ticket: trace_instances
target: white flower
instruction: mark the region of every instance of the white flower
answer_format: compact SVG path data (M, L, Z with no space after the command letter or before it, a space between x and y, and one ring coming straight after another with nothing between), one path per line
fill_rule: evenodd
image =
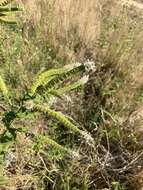
M5 167L9 167L12 163L16 162L16 157L13 152L9 151L11 152L7 152L5 155L4 162L5 160Z
M88 74L91 70L92 72L96 71L95 61L94 63L94 61L86 60L88 61L84 62L85 69Z
M90 75L86 75L79 80L82 84L86 84L88 82L89 76Z
M86 141L89 145L94 146L94 140L89 133L88 133L84 131L81 132L81 133Z
M32 110L34 106L34 104L33 100L30 100L25 102L25 106L27 110Z

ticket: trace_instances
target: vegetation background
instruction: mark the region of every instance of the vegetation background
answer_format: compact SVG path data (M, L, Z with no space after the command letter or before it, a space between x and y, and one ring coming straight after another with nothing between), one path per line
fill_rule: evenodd
M142 92L143 88L143 12L143 2L135 0L47 0L18 0L12 2L9 6L16 5L23 8L23 11L17 12L14 18L18 21L18 25L0 24L0 73L8 87L12 96L15 97L13 103L16 106L19 102L21 95L28 91L36 75L44 71L55 68L62 68L66 65L72 64L77 62L84 63L88 61L94 62L95 69L88 72L89 78L87 82L83 87L67 93L64 97L59 99L51 106L57 111L59 111L76 123L79 129L87 132L86 140L79 135L68 129L59 121L45 113L39 115L37 112L20 115L20 119L16 119L12 125L15 129L19 128L23 130L17 132L16 138L8 143L3 143L1 137L0 152L0 189L3 190L143 190L143 96ZM1 92L0 103L0 132L2 135L5 129L3 125L4 112L9 109L8 103ZM67 150L72 150L72 154L62 151L59 144ZM92 137L92 145L86 141L90 137ZM56 142L56 144L48 140L48 136Z

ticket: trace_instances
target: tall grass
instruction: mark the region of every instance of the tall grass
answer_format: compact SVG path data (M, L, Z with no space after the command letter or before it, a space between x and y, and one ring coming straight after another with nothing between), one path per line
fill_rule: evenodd
M59 49L61 55L67 54L71 59L76 58L75 54L77 51L78 56L82 59L85 53L87 47L90 49L95 41L99 37L100 29L101 3L97 0L90 0L90 2L86 0L77 0L79 1L71 0L52 0L48 1L48 0L41 1L35 0L31 3L32 2L28 0L26 1L22 1L27 10L27 15L26 17L29 21L29 17L31 21L35 25L39 25L39 20L42 27L43 32L47 38L51 41L53 45ZM81 49L81 51L78 50Z
M44 103L41 110L41 105L34 109L43 113L40 115L32 109L33 101L28 101L27 110L32 110L18 114L18 118L10 118L11 128L17 129L17 140L6 150L5 167L4 173L9 177L9 183L2 187L6 189L26 189L73 190L77 189L82 190L92 189L135 190L142 188L141 182L142 178L142 108L143 100L142 91L143 73L142 56L142 41L143 37L142 26L142 14L137 7L135 1L127 1L104 0L32 0L21 0L20 3L25 9L23 13L18 14L20 22L20 25L16 28L1 28L2 33L1 42L2 56L1 62L2 72L14 99L13 104L21 107L21 92L28 91L35 75L49 69L54 67L54 71L60 74L57 68L77 60L82 62L86 59L94 59L95 63L95 72L90 74L88 82L84 89L79 89L72 95L66 91L74 88L75 84L64 89L56 79L59 89L56 95L54 90L49 91L51 96L55 95L59 98L56 104L52 104L49 110ZM42 76L33 88L33 98L36 93L37 98L34 102L42 104L39 94L43 97L42 101L47 101L44 95L44 80ZM10 107L0 99L1 105L0 116L3 117L3 112ZM12 112L6 113L5 118L14 117L13 112L17 110L17 106L12 106ZM76 126L75 117L80 125L79 129L70 123L71 120ZM72 116L73 119L67 117L63 119L61 113ZM92 134L93 140L88 134L83 132L85 130ZM67 93L65 97L60 97L63 92ZM5 88L2 80L2 89L4 92ZM70 154L63 155L63 152L68 152L68 149ZM69 80L66 80L64 84L69 84ZM29 97L25 93L26 102ZM81 134L82 135L76 135L75 131ZM10 138L9 133L5 135Z

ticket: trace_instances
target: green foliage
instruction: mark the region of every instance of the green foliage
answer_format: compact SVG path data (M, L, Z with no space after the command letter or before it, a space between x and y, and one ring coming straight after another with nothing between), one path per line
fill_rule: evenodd
M42 151L43 147L43 146L45 143L49 145L48 146L50 145L55 149L60 152L67 153L71 153L69 152L71 151L66 148L60 145L49 137L48 135L44 136L45 135L40 135L37 137L37 141L36 144L34 148L35 148L39 151L42 152L44 151Z
M8 96L8 90L6 85L2 77L0 75L0 90L3 94L6 99Z
M39 105L35 105L34 108L36 110L40 112L47 113L48 115L53 117L54 118L55 118L65 125L67 128L76 133L79 133L80 135L81 131L81 130L70 121L65 115L60 112L55 111L51 109L46 106L47 107Z
M125 190L119 182L113 182L112 185L113 185L113 189L116 190Z
M4 176L0 176L0 185L4 185L8 183L8 178Z
M88 79L88 77L86 76L84 77L83 77L79 80L71 84L65 86L61 88L57 89L53 90L55 89L50 89L49 88L48 93L57 95L61 95L65 93L76 89L84 85L84 83L85 85Z
M54 110L49 107L48 104L51 100L53 96L60 97L65 93L78 88L84 85L87 81L88 77L84 77L80 79L79 80L77 76L77 81L72 83L71 79L71 83L66 86L66 83L64 83L64 80L70 79L71 75L75 77L79 72L84 71L84 67L83 65L78 63L77 65L68 65L63 68L49 70L41 74L36 77L35 81L31 88L30 92L24 92L19 100L19 104L15 106L15 97L11 96L10 101L9 108L10 109L5 111L3 116L3 120L2 120L6 130L5 130L3 134L1 134L0 141L2 143L4 143L15 140L17 135L17 132L22 132L24 131L20 128L16 128L12 127L12 123L17 119L19 120L25 117L25 113L32 114L36 112L41 112L47 114L53 118L54 118L64 125L67 129L76 134L81 135L88 143L89 137L90 135L80 129L66 116L60 112ZM69 153L73 152L68 150L57 143L53 140L47 136L42 138L46 138L47 142L55 148L59 149L64 150L65 153ZM1 77L1 87L0 85L1 90L6 97L8 97L8 91L6 86L4 82ZM58 85L58 84L62 83L62 86ZM42 91L42 93L40 88L43 87ZM47 95L48 99L47 100L45 95ZM50 81L52 83L49 85ZM47 84L48 88L46 86Z
M3 113L2 119L4 130L0 135L0 142L1 144L0 149L0 154L2 157L3 161L5 153L9 151L9 146L10 148L15 141L16 143L17 134L20 133L28 134L29 130L28 128L16 127L12 124L16 121L19 121L25 119L30 119L35 120L34 116L38 113L43 113L55 119L60 123L64 125L73 135L80 136L83 138L88 145L93 145L91 141L91 137L87 132L80 129L69 117L58 111L56 111L52 108L50 108L48 104L52 99L54 95L57 98L61 98L64 94L72 90L74 90L84 85L87 81L88 77L83 77L79 80L79 72L84 72L83 64L77 65L65 66L64 68L56 69L49 70L39 75L35 80L36 81L28 91L23 92L17 101L14 94L11 93L10 97L6 84L0 76L0 88L4 96L9 101L5 101L6 107ZM52 139L50 135L46 134L34 134L33 144L34 142L33 151L38 152L38 154L42 154L46 156L49 155L49 158L54 159L52 158L56 157L56 159L61 159L67 155L71 158L76 158L80 156L74 151L66 145L62 145ZM71 75L75 77L77 81L72 82ZM67 86L66 84L67 78L70 82ZM0 182L0 185L8 181L4 181ZM39 88L43 87L42 92ZM51 82L50 86L47 85ZM47 89L46 84L48 87Z
M120 89L127 89L128 81L121 74L118 76L116 65L120 53L114 40L104 38L105 32L103 31L103 39L99 39L99 46L104 49L101 53L107 52L107 57L98 54L98 46L97 51L88 49L84 43L84 39L73 42L71 41L69 45L72 50L72 43L79 43L75 51L77 52L79 47L81 54L85 52L85 58L94 56L91 51L95 51L97 55L96 63L97 71L90 76L89 81L83 64L78 64L63 66L67 62L72 62L70 52L66 52L66 47L63 45L64 55L70 55L70 61L65 60L61 53L56 46L58 39L54 40L54 46L49 42L50 36L47 35L46 27L50 25L49 20L46 21L46 26L42 32L39 32L39 28L35 26L35 20L30 20L20 16L24 20L24 24L12 32L4 28L4 35L1 40L1 53L0 57L4 58L0 63L2 71L2 77L0 77L0 116L1 120L0 141L0 163L1 167L0 180L0 189L3 184L5 189L9 189L5 184L9 181L2 177L8 174L10 186L14 180L14 188L34 189L73 190L101 189L124 190L128 181L127 176L132 166L132 160L130 151L125 149L122 137L123 129L122 123L127 114L125 113L124 118L119 117L119 111L129 104L125 101L122 101L121 96L126 96L125 91L122 95ZM3 1L0 8L1 18L5 19L8 15L10 19L13 12L18 11L17 7L13 8L10 4L11 1ZM83 87L88 80L88 83L84 89L87 93L85 107L81 109L83 91L78 89ZM9 154L12 148L17 161L8 160L10 164L7 167L5 155ZM121 173L126 164L130 167L129 171ZM113 47L106 51L108 45L112 41ZM94 139L86 131L85 126L91 132ZM126 143L130 138L125 133ZM126 67L123 75L128 75ZM87 118L85 117L84 110L87 110ZM87 125L83 125L83 116ZM119 49L122 42L119 39ZM126 56L126 51L120 61ZM69 97L69 102L63 100ZM116 36L121 36L119 31ZM46 12L43 6L41 10ZM114 62L115 68L110 62ZM64 44L61 39L60 44ZM91 105L95 108L91 110ZM38 0L39 4L43 2ZM88 84L92 85L87 88ZM70 93L74 90L74 94ZM40 22L40 25L45 23ZM111 181L118 181L113 183ZM67 34L66 38L69 39Z
M39 87L46 88L44 89L51 91L49 90L56 88L54 87L58 85L57 84L61 83L67 79L71 77L71 75L74 75L78 73L79 72L84 70L84 68L83 64L77 63L77 64L65 66L64 68L58 69L52 69L48 71L46 71L40 74L36 77L35 81L32 86L31 89L31 93L32 97L36 92Z
M10 24L14 24L18 23L14 20L11 20L12 16L13 11L14 12L21 11L21 9L17 7L13 6L15 7L9 6L11 7L7 6L12 3L11 2L14 0L5 0L1 2L0 3L0 21L1 23Z
M14 0L3 0L0 2L0 6L5 6L12 2Z

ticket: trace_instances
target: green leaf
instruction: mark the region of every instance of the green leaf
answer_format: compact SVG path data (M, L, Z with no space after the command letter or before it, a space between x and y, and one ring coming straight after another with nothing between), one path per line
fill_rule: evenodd
M4 176L0 176L0 185L4 185L8 183L8 178Z

